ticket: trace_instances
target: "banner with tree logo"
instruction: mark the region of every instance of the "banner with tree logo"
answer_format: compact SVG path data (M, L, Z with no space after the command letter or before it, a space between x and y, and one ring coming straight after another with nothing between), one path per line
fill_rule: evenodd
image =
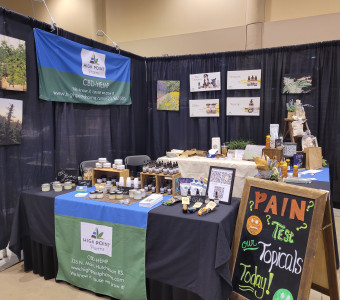
M57 280L67 281L73 285L118 299L135 300L146 300L145 273L145 249L147 218L148 212L151 208L139 207L138 203L129 206L74 197L75 191L55 197L55 236L58 261L58 269Z
M130 91L130 69L131 63L129 58L95 48L80 44L62 37L49 33L39 29L34 29L39 79L39 97L45 100L65 102L95 104L96 105L127 105L131 104Z

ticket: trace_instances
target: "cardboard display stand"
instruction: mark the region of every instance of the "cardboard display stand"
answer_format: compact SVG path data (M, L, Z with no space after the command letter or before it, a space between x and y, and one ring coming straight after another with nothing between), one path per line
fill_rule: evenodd
M247 178L245 184L239 210L232 248L231 271L233 286L233 292L230 299L291 299L304 300L308 299L311 287L331 296L331 299L339 300L336 267L330 205L327 191L307 188L253 178Z

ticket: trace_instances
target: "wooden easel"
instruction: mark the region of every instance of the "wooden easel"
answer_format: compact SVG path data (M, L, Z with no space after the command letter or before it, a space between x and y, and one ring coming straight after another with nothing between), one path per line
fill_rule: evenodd
M290 137L290 141L294 143L296 143L296 138L300 138L303 136L294 136L293 131L292 122L295 121L294 119L286 118L283 120L285 121L284 125L283 136L283 142L289 132ZM307 119L301 119L304 121L303 126L307 129L305 130L309 130L309 125L308 127Z
M288 194L315 199L315 203L308 241L306 246L305 263L303 269L299 286L299 292L296 300L305 300L309 298L310 290L313 289L329 296L331 300L340 300L337 276L332 219L330 200L329 195L325 195L325 191L311 189L279 183L274 184L263 180L252 178L247 178L245 184L241 201L234 237L232 249L232 256L230 262L231 275L233 276L242 230L249 201L249 197L250 187L252 186L278 192L284 192ZM229 299L236 300L244 300L249 299L234 291Z
M335 253L334 245L333 226L332 220L331 211L330 199L328 199L326 205L324 216L323 223L321 230L319 234L318 245L315 258L315 262L312 280L312 289L313 289L322 293L329 296L333 300L339 300L339 292L337 279L337 275Z

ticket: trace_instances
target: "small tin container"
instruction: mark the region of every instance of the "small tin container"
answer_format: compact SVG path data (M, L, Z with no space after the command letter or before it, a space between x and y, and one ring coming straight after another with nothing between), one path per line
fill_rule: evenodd
M123 164L123 160L121 159L115 159L114 162L114 164L118 165L122 165Z
M62 191L62 187L61 183L54 183L53 186L53 188L55 192L61 192Z
M111 168L111 163L110 162L107 162L103 163L103 168Z
M72 189L72 182L70 181L68 181L64 183L64 188L65 190L69 190Z
M130 189L129 192L129 196L130 198L134 198L134 195L136 191L135 189Z
M50 190L50 184L49 183L46 183L42 184L41 188L43 192L51 191Z
M140 190L137 190L134 194L134 199L137 200L141 200L142 198L142 194Z

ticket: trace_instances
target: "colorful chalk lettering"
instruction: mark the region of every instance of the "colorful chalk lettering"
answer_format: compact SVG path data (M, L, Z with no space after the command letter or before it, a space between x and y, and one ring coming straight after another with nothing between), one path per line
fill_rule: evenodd
M280 269L284 269L294 274L300 274L302 270L303 259L300 256L299 258L297 250L294 250L294 255L289 253L281 252L281 247L279 247L279 251L273 250L270 249L271 245L260 241L258 243L262 245L263 249L259 259L265 263L270 265L268 272L272 271L273 266L277 267Z
M281 210L279 211L281 216L285 216L288 203L290 201L290 207L288 212L289 216L289 219L297 219L303 222L305 218L306 204L305 200L300 201L300 207L296 199L292 198L292 199L285 197L278 203L281 204ZM278 206L277 195L272 195L268 201L267 200L268 197L266 192L255 191L255 202L254 209L259 210L261 204L261 210L264 206L263 212L267 214L278 215Z
M239 284L239 289L245 291L251 291L258 299L262 299L265 291L268 296L270 293L270 288L274 275L273 273L269 273L269 277L268 278L265 276L261 276L258 272L258 268L256 265L252 274L251 270L253 266L240 263L240 266L243 267L241 276L240 280L244 282L246 284Z
M259 248L257 244L256 244L254 240L246 240L248 241L243 241L242 244L242 250L245 251L252 250L250 251L258 250Z
M272 223L271 224L275 226L272 236L274 240L277 240L289 243L294 243L293 236L294 238L294 233L288 229L286 229L286 226L276 221L272 221Z

